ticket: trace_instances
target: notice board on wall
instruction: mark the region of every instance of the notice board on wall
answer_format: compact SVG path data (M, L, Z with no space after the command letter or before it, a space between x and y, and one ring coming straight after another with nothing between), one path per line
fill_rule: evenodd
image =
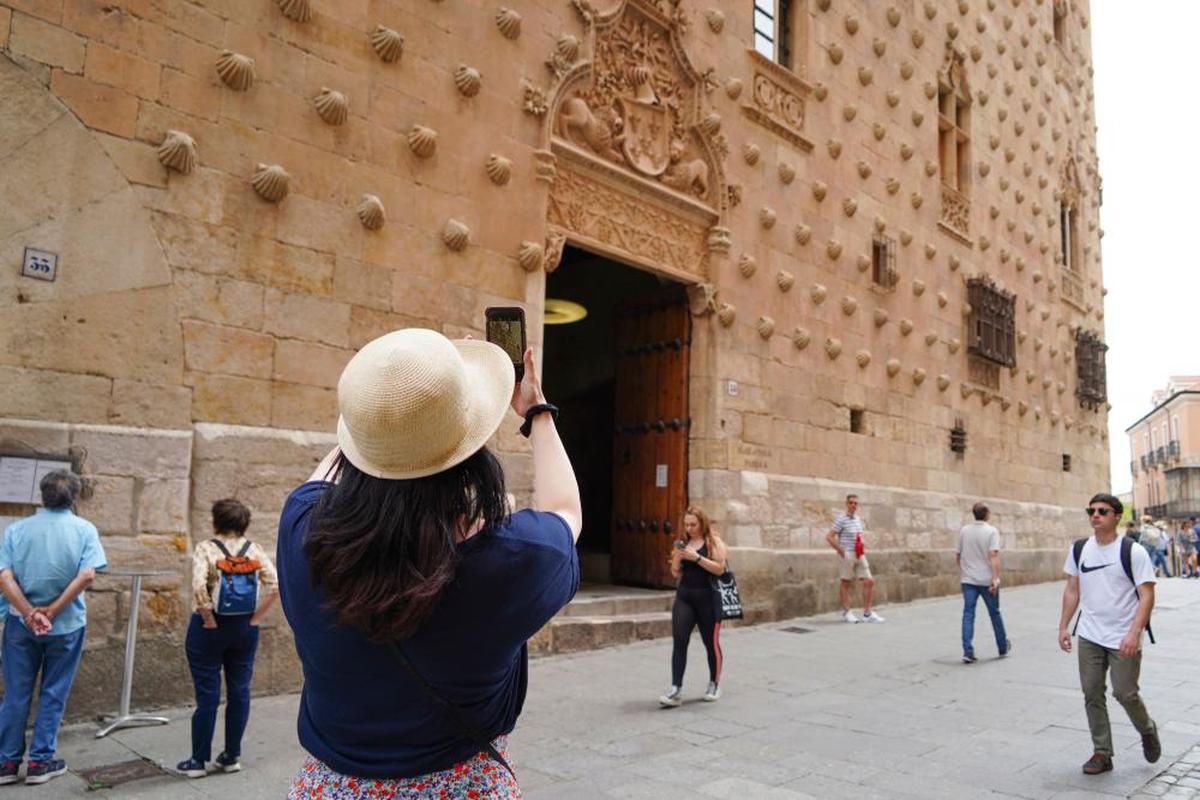
M0 455L0 503L7 503L27 505L41 505L40 481L47 473L61 469L71 470L72 465L69 459L61 458L25 456L10 456Z

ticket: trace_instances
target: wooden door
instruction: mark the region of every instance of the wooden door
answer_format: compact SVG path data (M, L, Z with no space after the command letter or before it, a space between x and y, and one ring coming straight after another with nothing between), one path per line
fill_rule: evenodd
M682 287L674 287L622 307L617 315L616 406L615 410L612 557L612 576L615 581L660 587L672 586L674 581L668 569L671 544L679 535L686 503L688 419L688 371L690 347L690 319Z

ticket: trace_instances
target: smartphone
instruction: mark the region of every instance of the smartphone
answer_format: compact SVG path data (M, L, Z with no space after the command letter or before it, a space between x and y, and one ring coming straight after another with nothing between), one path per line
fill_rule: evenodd
M486 327L486 340L502 348L510 358L514 366L516 382L520 384L524 374L524 355L526 348L526 327L524 310L520 307L490 307L485 309Z
M681 541L677 540L673 542L674 548L678 550L686 550L686 544Z

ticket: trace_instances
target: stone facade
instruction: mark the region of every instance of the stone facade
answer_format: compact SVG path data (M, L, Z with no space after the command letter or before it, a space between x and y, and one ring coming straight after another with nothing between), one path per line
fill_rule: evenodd
M988 498L1024 577L1050 578L1082 499L1107 484L1106 406L1078 401L1077 333L1104 334L1088 7L1084 0L791 0L791 69L753 51L751 3L656 0L511 0L506 8L476 0L312 0L307 20L289 18L273 0L0 0L0 262L0 434L8 451L74 452L95 492L82 510L101 526L113 563L179 568L180 579L155 583L148 594L136 699L146 705L188 698L180 641L187 610L182 574L190 542L207 534L206 506L234 493L255 507L254 535L269 542L281 500L331 443L338 372L357 347L387 330L413 324L480 338L486 305L523 304L537 345L546 279L567 243L692 286L689 500L708 506L729 541L758 617L829 607L834 589L822 534L847 489L862 494L884 598L896 600L954 589L946 551L971 499ZM94 597L93 629L74 713L115 705L123 586L104 578ZM977 357L968 279L986 277L1011 306L1012 366ZM260 689L294 688L299 676L277 613L257 673ZM528 496L530 463L509 424L495 442L519 497ZM20 276L26 246L58 254L54 283ZM965 453L949 450L954 427L965 433Z

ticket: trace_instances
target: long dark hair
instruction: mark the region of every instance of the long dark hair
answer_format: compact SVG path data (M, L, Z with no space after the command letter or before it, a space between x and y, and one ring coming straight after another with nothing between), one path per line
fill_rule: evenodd
M332 470L333 487L326 491L314 508L304 548L310 564L310 581L324 590L326 607L333 611L341 624L356 628L375 641L403 640L427 617L445 586L453 579L457 562L456 535L481 525L480 535L485 535L507 516L504 473L496 457L485 447L455 467L427 477L407 480L387 480L366 475L339 453Z

